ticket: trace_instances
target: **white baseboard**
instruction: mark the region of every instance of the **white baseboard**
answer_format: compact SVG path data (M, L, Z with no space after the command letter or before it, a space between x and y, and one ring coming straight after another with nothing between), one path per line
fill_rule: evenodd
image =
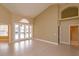
M47 43L51 44L58 45L58 43L45 40L41 39L34 39L37 40Z
M68 42L61 42L61 44L71 45L68 43Z

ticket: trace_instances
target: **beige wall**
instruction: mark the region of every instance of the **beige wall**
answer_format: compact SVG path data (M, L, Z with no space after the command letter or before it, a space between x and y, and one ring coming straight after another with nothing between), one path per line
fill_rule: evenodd
M9 23L9 22L11 18L11 14L4 6L0 5L0 23Z
M48 7L48 9L47 9L34 19L34 33L33 31L34 35L34 39L35 38L41 39L53 42L58 42L58 29L57 25L58 15L58 6L57 5L53 5L53 6Z

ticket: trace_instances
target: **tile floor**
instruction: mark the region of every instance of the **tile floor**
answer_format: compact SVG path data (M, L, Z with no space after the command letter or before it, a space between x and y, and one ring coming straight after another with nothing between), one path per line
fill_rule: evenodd
M0 43L0 56L78 56L79 54L79 48L69 47L71 46L65 45L56 45L50 44L36 40L26 40L24 41L16 42L11 44L5 43Z

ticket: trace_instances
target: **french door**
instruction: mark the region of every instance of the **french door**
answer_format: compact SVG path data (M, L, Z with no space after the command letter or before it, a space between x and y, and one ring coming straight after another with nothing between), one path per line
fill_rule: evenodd
M19 40L30 39L32 35L31 32L31 28L29 24L21 23L16 23L14 26L15 30L14 37L15 40Z

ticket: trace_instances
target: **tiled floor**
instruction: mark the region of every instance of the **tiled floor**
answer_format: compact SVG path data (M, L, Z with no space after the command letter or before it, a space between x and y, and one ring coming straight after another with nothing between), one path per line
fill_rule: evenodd
M75 56L79 55L79 49L78 48L74 48L66 45L55 45L46 43L36 40L28 40L24 41L18 42L12 44L2 43L0 43L0 56L58 56L62 55L63 57L63 55L67 56L70 55L68 56L72 55L70 56Z

